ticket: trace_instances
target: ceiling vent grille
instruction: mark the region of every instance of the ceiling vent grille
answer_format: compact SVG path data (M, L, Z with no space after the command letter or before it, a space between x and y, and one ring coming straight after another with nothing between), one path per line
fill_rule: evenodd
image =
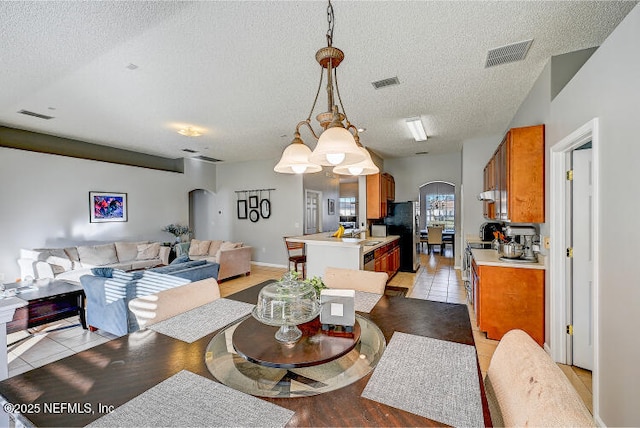
M396 77L389 78L371 82L372 84L375 89L380 89L385 87L392 86L400 84L399 80L396 75Z
M489 50L487 55L485 68L487 68L503 64L522 60L524 59L534 39L524 41L519 42Z
M40 119L49 120L54 118L55 117L41 114L26 110L23 109L18 111L19 114L23 114L29 116L35 117Z
M197 159L203 161L212 163L221 162L221 160L205 156L199 155L200 156L195 156L191 158L193 159Z

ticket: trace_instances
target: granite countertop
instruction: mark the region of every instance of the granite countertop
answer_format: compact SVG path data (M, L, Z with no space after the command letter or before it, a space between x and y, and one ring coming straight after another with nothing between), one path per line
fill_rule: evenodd
M508 261L500 260L498 252L493 249L471 249L473 259L477 265L517 268L534 269L546 269L545 262L545 257L542 255L538 255L538 261L535 263L528 262Z
M292 242L301 242L309 244L317 245L334 246L361 247L364 255L384 245L400 238L399 236L393 235L382 237L373 237L367 236L366 238L356 237L344 237L340 238L332 237L333 232L322 232L322 233L291 237L286 239Z

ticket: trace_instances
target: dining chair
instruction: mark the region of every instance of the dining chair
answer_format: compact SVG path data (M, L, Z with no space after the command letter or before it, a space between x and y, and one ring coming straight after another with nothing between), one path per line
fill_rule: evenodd
M384 294L387 281L389 277L386 272L379 272L330 267L326 267L325 270L323 281L328 288L339 289L352 289L371 293Z
M290 270L292 262L294 265L294 270L298 273L298 266L301 265L302 273L302 278L306 278L306 248L304 243L298 242L294 242L288 241L287 237L284 237L285 244L287 249L288 257L288 267Z
M442 227L437 227L429 226L427 229L428 253L432 253L434 245L438 245L440 254L444 253L443 252Z

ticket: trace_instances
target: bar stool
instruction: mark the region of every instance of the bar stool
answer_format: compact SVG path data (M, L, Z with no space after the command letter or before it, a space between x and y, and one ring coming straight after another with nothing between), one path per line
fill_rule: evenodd
M292 263L294 264L294 268L297 273L298 271L298 265L301 265L302 269L302 278L305 278L306 274L306 248L304 243L296 242L291 242L287 240L287 237L284 237L284 239L288 254L288 262L289 260L288 268L290 269Z

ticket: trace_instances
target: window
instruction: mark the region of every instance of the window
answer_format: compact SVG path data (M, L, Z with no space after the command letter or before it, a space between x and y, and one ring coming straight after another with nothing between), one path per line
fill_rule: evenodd
M446 229L455 229L455 186L444 182L432 182L425 185L420 188L421 202L421 210L424 216L424 220L421 219L421 227L438 226L442 226Z
M339 200L339 216L356 216L357 214L356 201L356 197L340 197Z

